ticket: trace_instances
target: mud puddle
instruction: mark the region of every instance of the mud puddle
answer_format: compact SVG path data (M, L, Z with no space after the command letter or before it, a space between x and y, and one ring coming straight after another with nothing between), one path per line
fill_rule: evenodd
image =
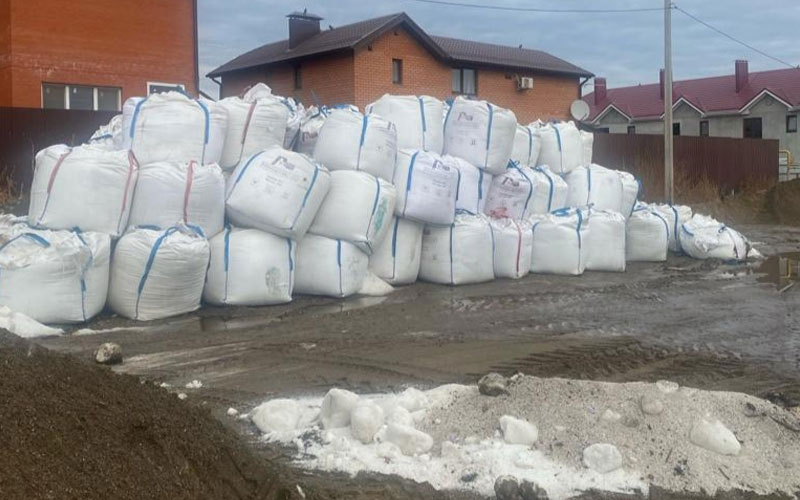
M797 282L800 281L800 252L787 252L768 257L754 272L762 275L757 278L758 281L764 283L772 283L782 292L794 287Z

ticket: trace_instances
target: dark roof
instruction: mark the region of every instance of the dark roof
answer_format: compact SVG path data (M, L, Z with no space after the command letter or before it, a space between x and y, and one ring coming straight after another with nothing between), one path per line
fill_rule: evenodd
M316 56L347 49L353 49L370 42L388 30L402 24L429 50L440 59L451 62L512 68L586 77L593 76L590 72L556 57L541 51L489 44L427 35L406 13L398 13L353 23L333 29L323 30L292 49L288 48L288 39L264 45L239 56L208 73L209 78L229 72L257 66L290 61L311 56Z
M783 69L749 73L747 84L737 93L734 74L673 82L673 105L681 100L686 101L702 113L739 113L764 92L768 92L790 106L800 106L800 69L796 68ZM660 84L656 83L607 90L605 99L595 104L594 92L582 97L590 106L589 121L593 121L611 105L631 119L658 118L663 114L664 102L660 92Z

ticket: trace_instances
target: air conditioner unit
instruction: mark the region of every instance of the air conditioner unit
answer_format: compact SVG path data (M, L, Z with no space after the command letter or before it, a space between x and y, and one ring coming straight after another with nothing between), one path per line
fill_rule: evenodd
M533 88L533 78L531 77L520 77L517 81L517 86L518 90L529 89Z

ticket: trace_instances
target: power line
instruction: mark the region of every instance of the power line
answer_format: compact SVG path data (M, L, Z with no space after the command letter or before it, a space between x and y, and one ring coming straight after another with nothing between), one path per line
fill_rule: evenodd
M761 55L794 69L797 66L779 58L771 55L727 33L719 29L700 19L679 7L673 4L673 8L702 25L723 36Z
M478 4L443 0L412 0L416 2L452 6L506 11L525 12L556 13L624 13L654 11L662 11L665 9L660 7L642 8L612 9L556 9L525 7L516 7Z

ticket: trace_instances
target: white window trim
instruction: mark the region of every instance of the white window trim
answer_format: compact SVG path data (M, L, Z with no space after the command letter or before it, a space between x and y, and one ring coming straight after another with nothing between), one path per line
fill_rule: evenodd
M64 85L64 98L65 110L71 110L70 93L70 89L73 87L92 87L92 111L99 111L99 88L102 87L117 90L117 109L114 111L121 111L122 99L122 87L75 84L66 84L46 82L42 82L41 87L41 106L44 107L44 89L45 85Z
M184 84L176 83L159 82L153 81L147 81L147 96L151 95L150 88L152 86L178 87L184 92L186 92L186 88Z

